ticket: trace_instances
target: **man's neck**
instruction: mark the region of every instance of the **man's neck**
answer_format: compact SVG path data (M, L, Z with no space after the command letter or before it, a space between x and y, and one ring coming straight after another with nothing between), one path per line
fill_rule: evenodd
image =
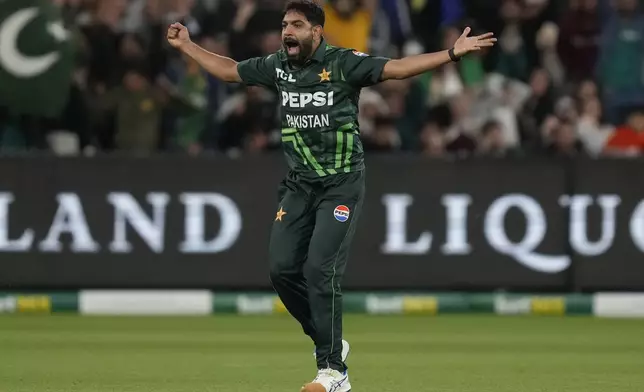
M321 40L314 43L312 52L311 53L309 57L313 57L319 48L321 44L322 40Z

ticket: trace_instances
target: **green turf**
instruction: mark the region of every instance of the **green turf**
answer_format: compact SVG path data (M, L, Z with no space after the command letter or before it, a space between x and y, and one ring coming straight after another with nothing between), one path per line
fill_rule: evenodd
M298 392L302 384L315 375L312 345L289 317L243 317L235 316L195 318L114 318L63 316L0 316L0 392L7 392L118 392ZM640 392L644 390L644 321L577 318L504 317L492 316L386 317L346 316L345 334L353 349L349 362L353 392L398 392L425 391L448 392Z

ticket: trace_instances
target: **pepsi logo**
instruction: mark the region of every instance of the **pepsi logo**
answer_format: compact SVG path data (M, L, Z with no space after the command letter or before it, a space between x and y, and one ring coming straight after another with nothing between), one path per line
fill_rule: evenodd
M337 221L342 222L346 222L349 218L350 213L350 209L346 206L344 205L340 205L335 208L334 212L334 216Z

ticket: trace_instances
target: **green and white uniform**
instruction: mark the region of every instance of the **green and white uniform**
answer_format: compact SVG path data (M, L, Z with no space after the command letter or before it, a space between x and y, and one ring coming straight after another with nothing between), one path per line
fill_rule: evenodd
M278 93L281 109L283 147L290 170L280 185L278 195L278 212L271 232L269 258L272 284L289 312L300 322L306 334L310 336L316 345L317 364L319 369L331 368L342 372L347 368L341 358L342 342L342 296L340 286L346 265L348 253L364 198L364 151L359 137L358 102L361 88L378 83L387 59L328 45L323 41L310 60L300 68L291 67L283 50L265 57L249 59L238 64L238 72L245 84L264 86Z

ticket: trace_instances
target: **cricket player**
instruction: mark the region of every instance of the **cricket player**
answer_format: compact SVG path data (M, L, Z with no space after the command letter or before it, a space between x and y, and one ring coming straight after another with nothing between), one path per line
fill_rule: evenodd
M332 46L325 42L324 33L325 14L321 6L311 0L293 0L285 6L282 23L282 49L272 54L239 62L207 51L191 42L187 28L177 22L168 28L167 39L171 45L197 61L207 72L224 81L264 87L277 92L281 106L282 142L289 170L279 187L277 211L270 238L269 255L271 283L290 314L299 321L304 331L314 342L318 373L312 382L301 387L304 392L349 392L351 388L345 362L350 347L342 337L342 301L341 284L347 262L347 258L365 195L365 168L357 118L359 94L362 88L390 79L403 79L412 77L461 58L465 54L492 46L496 40L491 33L469 37L470 27L466 29L452 48L439 52L394 59L371 56L354 50Z

